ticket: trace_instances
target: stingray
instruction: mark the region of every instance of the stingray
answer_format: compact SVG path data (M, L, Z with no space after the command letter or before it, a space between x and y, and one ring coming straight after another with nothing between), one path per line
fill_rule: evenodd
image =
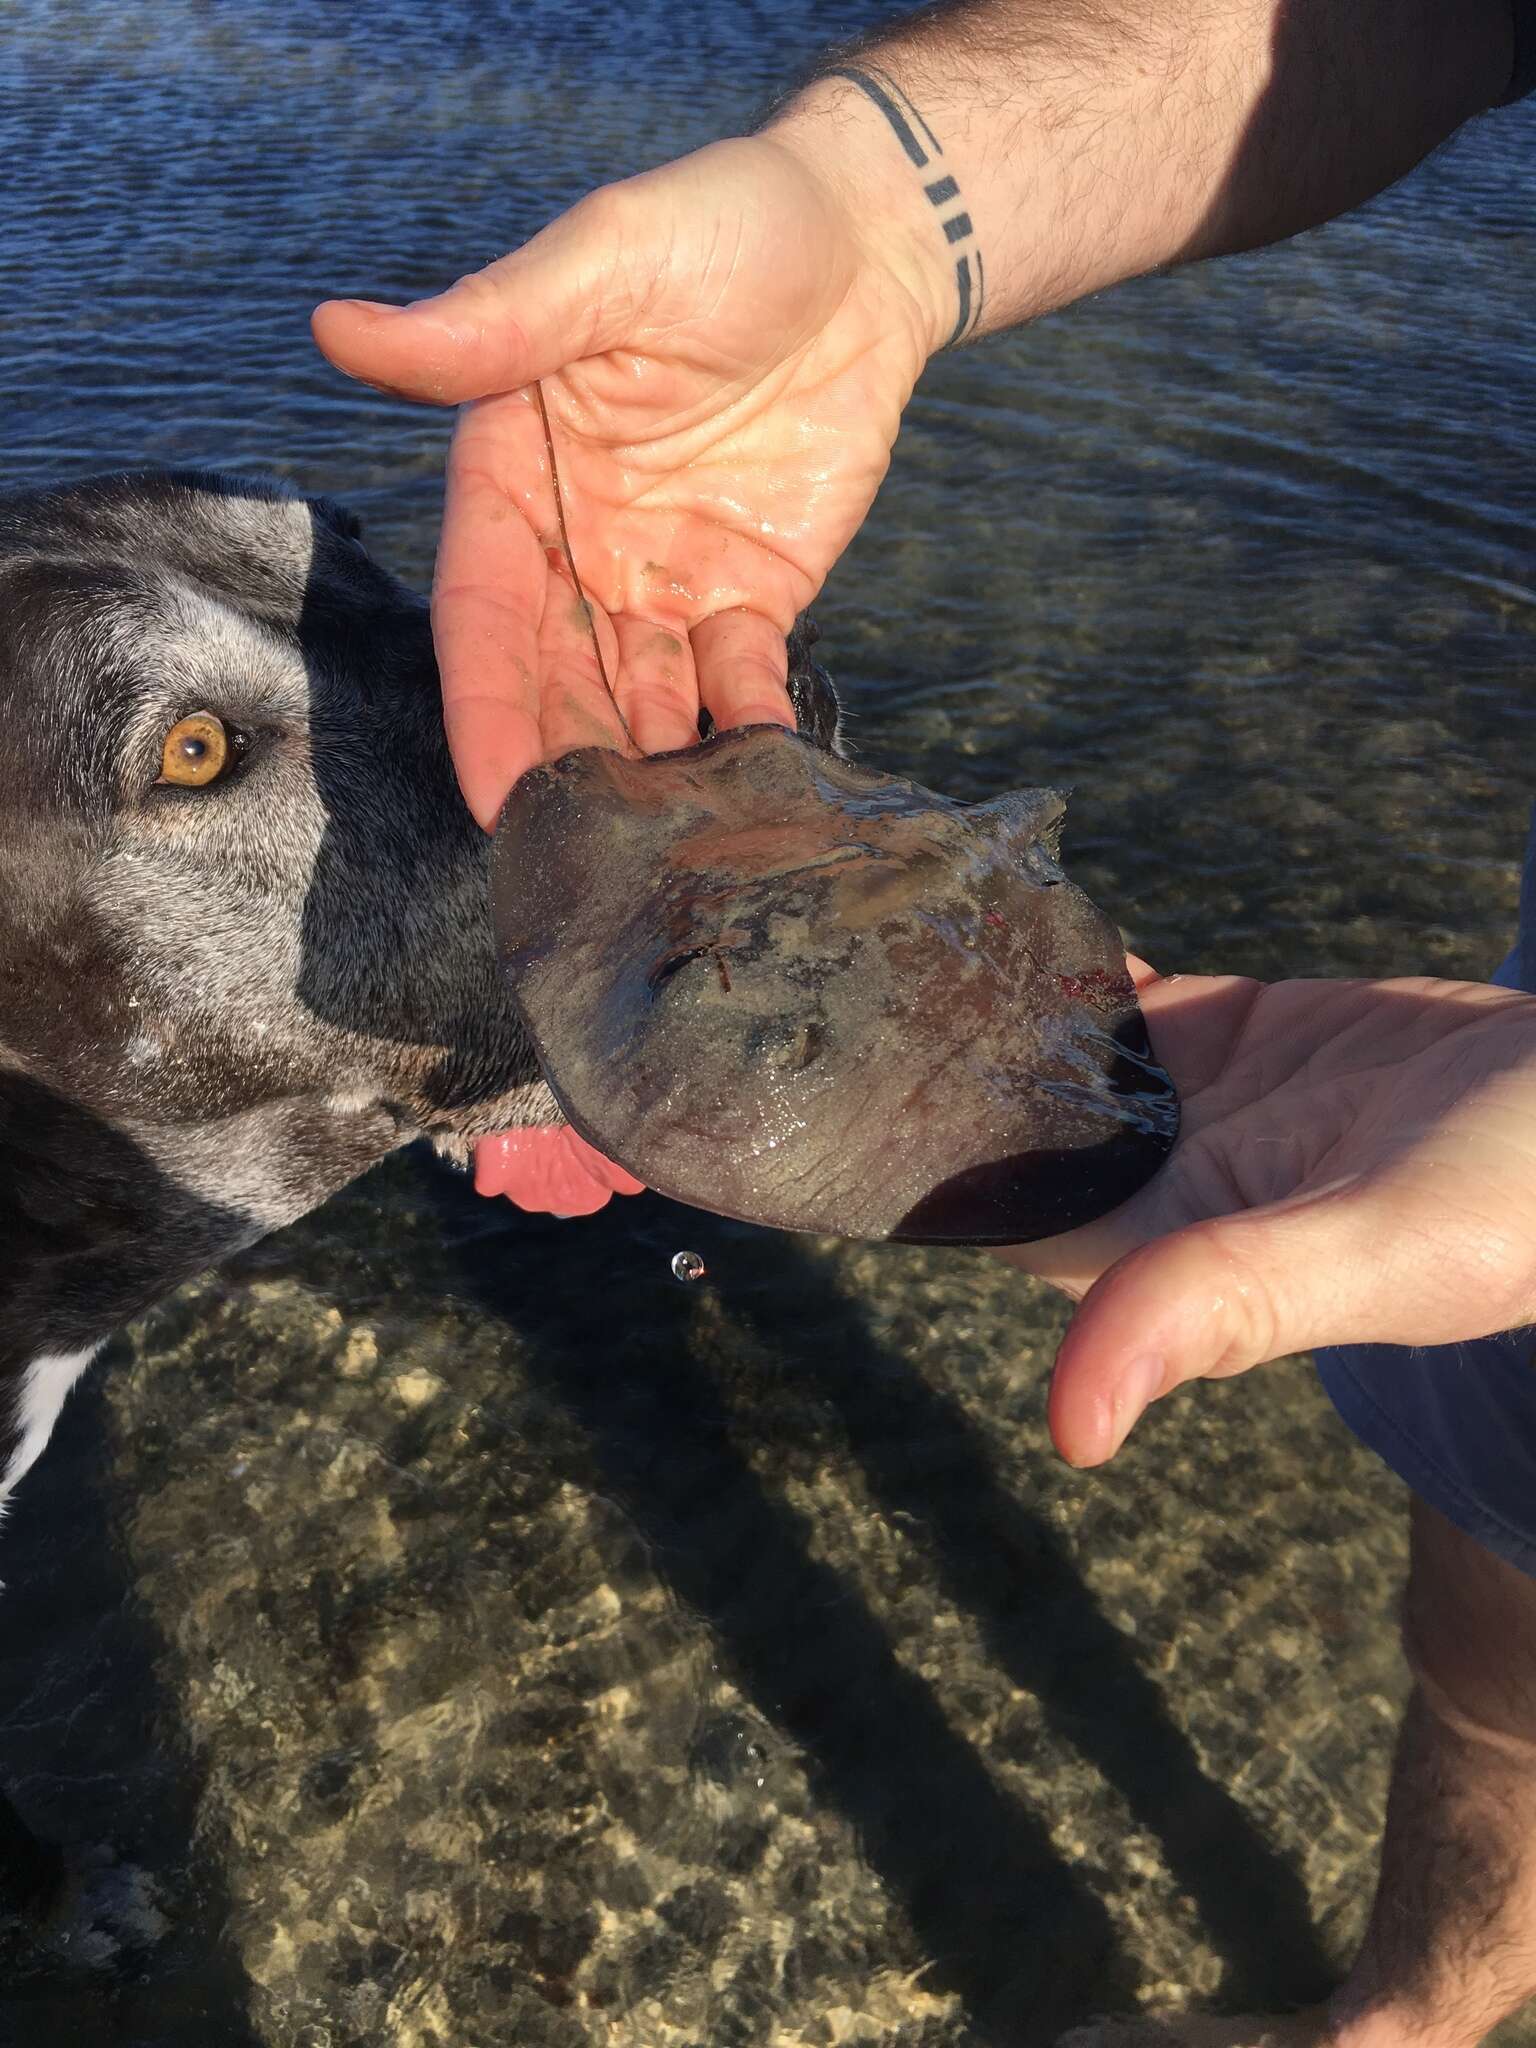
M1055 789L1026 789L971 806L837 756L776 725L732 729L690 749L641 759L588 747L525 774L505 805L492 856L492 910L501 963L549 1084L567 1119L592 1145L660 1192L711 1211L768 1225L865 1239L994 1244L1040 1239L1091 1221L1130 1197L1161 1164L1177 1135L1177 1095L1151 1053L1117 928L1063 873L1057 854L1066 799Z

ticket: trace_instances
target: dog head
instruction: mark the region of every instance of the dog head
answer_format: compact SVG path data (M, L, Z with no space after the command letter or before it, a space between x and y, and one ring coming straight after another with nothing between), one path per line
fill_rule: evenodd
M552 1113L497 977L485 916L486 844L459 800L443 740L426 606L370 560L349 517L330 504L211 476L128 475L0 499L0 1246L0 1374L38 1355L78 1352L188 1273L307 1209L400 1143L424 1134L462 1155L476 1134Z
M330 502L214 475L143 473L0 497L0 1273L0 1488L5 1480L5 1378L75 1358L181 1278L305 1211L398 1145L423 1135L462 1160L479 1134L557 1116L498 978L486 912L488 845L460 801L445 744L426 604L370 559L354 519ZM790 681L804 730L834 742L837 700L797 636Z

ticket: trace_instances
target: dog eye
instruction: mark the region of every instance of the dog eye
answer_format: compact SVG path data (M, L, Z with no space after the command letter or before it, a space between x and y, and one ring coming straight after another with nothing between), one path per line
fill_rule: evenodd
M220 780L234 764L237 750L235 736L226 724L212 713L198 712L180 720L167 734L163 746L160 783L196 788L206 787Z

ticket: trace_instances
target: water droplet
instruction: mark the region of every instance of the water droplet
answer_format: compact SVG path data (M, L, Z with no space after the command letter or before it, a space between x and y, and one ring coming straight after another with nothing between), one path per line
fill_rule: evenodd
M676 1252L671 1261L671 1272L678 1281L686 1283L696 1282L705 1277L707 1270L705 1262L697 1252L687 1249Z

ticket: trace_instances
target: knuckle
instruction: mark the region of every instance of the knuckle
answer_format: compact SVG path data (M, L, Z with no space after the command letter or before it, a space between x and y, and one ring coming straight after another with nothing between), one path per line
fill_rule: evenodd
M1525 1233L1502 1228L1484 1229L1476 1246L1474 1290L1481 1298L1478 1304L1489 1324L1489 1331L1525 1326L1536 1319L1536 1255Z
M626 710L659 710L684 716L690 715L688 694L676 684L657 680L643 679L624 683L620 691Z
M738 697L750 692L782 697L785 691L785 678L781 668L765 655L743 654L733 658L721 679L725 692Z
M607 244L621 236L636 214L636 200L627 180L600 187L584 196L570 211L567 218L571 226L596 238L600 244Z
M1195 1306L1204 1315L1215 1341L1206 1377L1232 1377L1284 1354L1291 1347L1284 1337L1284 1324L1270 1263L1264 1259L1260 1246L1240 1246L1230 1229L1214 1222L1193 1227L1194 1251L1203 1275Z
M501 283L497 273L501 265L499 261L475 271L467 272L455 279L449 290L461 307L466 305L477 308L493 304L499 296Z

